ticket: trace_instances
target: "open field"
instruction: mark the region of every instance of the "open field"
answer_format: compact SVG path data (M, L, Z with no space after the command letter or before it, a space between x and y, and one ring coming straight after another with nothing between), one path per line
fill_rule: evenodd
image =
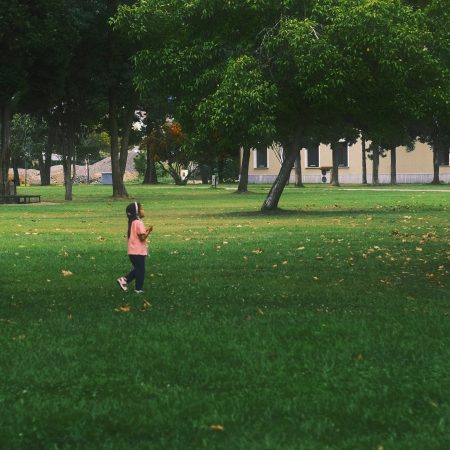
M323 186L287 187L280 202L281 212L266 214L258 212L269 187L251 186L249 195L238 195L226 188L128 185L130 195L145 205L147 223L153 223L144 296L121 292L114 280L127 272L125 201L112 201L110 186L74 186L74 201L63 203L63 187L20 188L20 193L42 194L43 205L0 205L0 449L233 449L375 450L450 449L450 194L448 187L402 186L400 190L348 190Z

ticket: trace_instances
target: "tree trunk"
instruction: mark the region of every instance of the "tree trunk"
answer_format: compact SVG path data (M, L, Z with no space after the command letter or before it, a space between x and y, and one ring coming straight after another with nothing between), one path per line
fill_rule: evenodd
M109 119L110 137L111 145L110 143L111 163L112 172L113 194L113 198L125 198L129 196L126 190L120 168L119 153L118 122L117 124L117 100L115 90L112 86L109 90Z
M302 181L302 177L301 158L301 150L299 149L296 151L298 152L294 163L295 171L295 186L298 187L304 187L304 185Z
M146 155L147 155L146 162L146 168L144 176L143 184L156 184L158 183L157 176L156 167L153 155L150 148L150 145L147 144Z
M237 189L237 193L247 193L248 191L248 176L249 168L250 152L250 148L248 147L243 148L241 167L240 173L239 184Z
M333 186L340 186L339 179L339 153L338 155L339 143L337 142L332 142L331 144L332 156L332 160L331 179L330 184Z
M63 145L63 156L62 160L64 177L65 195L65 201L72 201L73 199L72 191L73 185L73 177L71 172L72 164L72 158L74 157L75 139L75 131L72 117L69 117L67 126L66 133Z
M39 165L41 182L41 186L49 186L51 182L51 174L52 152L56 149L57 145L58 137L58 131L55 127L50 125L48 128L48 143L44 153L43 157L39 158Z
M396 178L397 172L397 166L396 151L396 147L394 147L390 149L391 163L390 172L391 177L390 182L391 185L396 185L397 183L397 176Z
M201 164L200 167L200 174L202 182L202 184L209 184L210 174L210 167L206 164Z
M15 186L19 186L20 184L20 178L18 166L18 159L15 155L12 160L13 172L13 182Z
M51 181L51 161L52 153L50 149L47 149L45 152L44 164L42 169L41 170L41 185L44 186L49 186Z
M74 147L72 157L72 183L75 179L76 175L76 150L74 145Z
M119 83L115 77L116 69L116 60L117 48L114 30L109 26L107 38L107 50L108 59L107 64L111 79L110 78L108 89L109 116L110 146L112 176L113 198L127 198L128 196L123 180L123 175L121 171L120 151L119 146L118 111L117 90L120 88ZM108 11L111 18L117 10L117 0L108 0ZM128 141L125 145L128 146Z
M440 145L437 143L435 143L432 148L433 152L433 178L431 184L440 184Z
M11 134L11 105L9 101L6 102L1 104L0 105L1 123L0 125L1 129L0 138L0 195L5 195L7 191L8 177L11 154L10 140Z
M366 146L366 142L364 136L362 136L361 139L362 160L362 184L367 184L367 161Z
M71 159L69 155L64 155L62 160L63 166L64 177L65 195L65 200L67 201L71 201L73 200L73 196L72 191L73 182L71 174Z
M220 183L222 183L224 179L224 160L223 156L219 156L218 159L217 165L217 169L218 179Z
M123 180L124 173L125 173L128 156L129 139L133 123L135 117L135 113L139 98L137 92L133 89L127 109L122 131L122 135L120 153L120 170Z
M297 156L297 152L299 149L300 137L300 133L298 130L290 141L289 148L276 179L273 184L262 206L261 211L267 211L276 210L281 196L285 186L288 181Z
M372 156L372 163L373 167L372 174L372 184L375 185L379 185L379 160L380 156L379 147L377 147L373 149Z

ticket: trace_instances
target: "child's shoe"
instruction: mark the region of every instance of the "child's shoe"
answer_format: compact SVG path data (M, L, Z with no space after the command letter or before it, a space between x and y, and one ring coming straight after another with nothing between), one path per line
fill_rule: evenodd
M125 278L123 277L121 277L117 279L117 282L122 290L125 291L129 290L128 289L127 282Z
M145 292L142 290L135 290L134 292L137 294L142 294Z

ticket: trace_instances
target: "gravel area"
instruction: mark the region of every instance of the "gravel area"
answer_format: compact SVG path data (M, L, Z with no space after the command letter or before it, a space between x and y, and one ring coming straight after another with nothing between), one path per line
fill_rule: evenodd
M111 172L111 158L108 157L89 166L89 172L90 180L99 182L101 179L101 174L104 172ZM134 159L137 153L133 150L128 152L127 164L124 179L126 181L134 180L138 177L138 173L134 167ZM56 165L51 167L51 184L60 184L64 182L63 167L62 165ZM27 184L40 184L40 171L33 169L27 169ZM86 165L76 165L76 169L75 182L82 182L86 180L87 174ZM19 175L21 183L25 182L25 169L19 169ZM13 178L13 172L11 168L9 172L9 177Z

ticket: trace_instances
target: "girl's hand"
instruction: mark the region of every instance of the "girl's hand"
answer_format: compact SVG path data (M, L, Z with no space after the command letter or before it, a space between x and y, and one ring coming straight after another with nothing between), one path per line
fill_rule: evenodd
M146 230L147 231L147 235L153 230L153 226L151 225L149 225Z

